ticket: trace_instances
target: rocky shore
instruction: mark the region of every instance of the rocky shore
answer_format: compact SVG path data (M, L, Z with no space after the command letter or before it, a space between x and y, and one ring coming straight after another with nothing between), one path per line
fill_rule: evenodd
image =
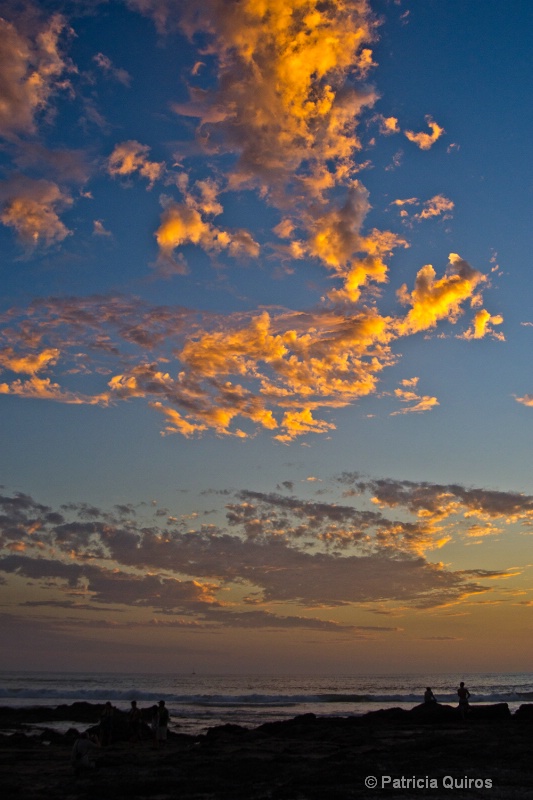
M321 800L350 800L354 798L428 798L528 800L533 796L533 705L524 705L512 715L506 704L472 707L467 720L462 720L455 709L446 705L417 706L409 711L393 709L340 718L301 716L284 722L268 723L251 730L232 725L210 728L206 734L194 737L171 732L164 748L154 749L148 726L149 709L144 710L143 742L130 743L126 713L115 711L112 744L95 750L95 767L75 776L70 760L73 744L82 730L96 735L102 705L79 703L56 708L0 709L0 797L4 800L108 800ZM52 727L59 722L76 720L76 727L60 734Z

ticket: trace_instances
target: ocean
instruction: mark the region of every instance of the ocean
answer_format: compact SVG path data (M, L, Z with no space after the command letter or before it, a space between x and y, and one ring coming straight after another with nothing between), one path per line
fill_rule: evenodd
M373 710L397 707L408 709L422 702L425 686L430 686L439 702L456 705L458 680L463 680L470 691L472 704L506 702L512 712L522 704L533 702L533 673L489 674L352 675L338 676L252 676L193 674L145 674L0 672L0 706L18 707L39 706L54 706L81 701L100 703L108 701L121 710L127 710L133 698L142 709L151 706L164 699L171 715L171 729L193 735L204 733L208 728L229 723L254 728L265 722L283 720L308 713L324 716L360 715ZM75 719L54 726L64 730L70 727L80 727Z

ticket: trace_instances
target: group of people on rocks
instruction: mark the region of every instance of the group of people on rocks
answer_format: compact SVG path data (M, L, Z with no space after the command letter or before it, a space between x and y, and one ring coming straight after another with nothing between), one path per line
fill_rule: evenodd
M462 680L457 690L459 711L462 719L466 719L469 709L469 704L470 692ZM424 696L424 703L427 704L437 703L437 700L431 688L432 687L427 687Z
M113 741L113 733L115 709L108 700L104 706L100 719L97 735L90 736L87 732L82 732L74 744L71 755L71 761L76 775L84 770L94 768L95 764L93 758L97 749L110 745ZM164 700L160 700L158 704L152 708L150 727L155 747L161 747L166 743L170 716ZM132 700L127 719L128 729L128 738L131 743L141 743L143 738L143 715L135 700Z

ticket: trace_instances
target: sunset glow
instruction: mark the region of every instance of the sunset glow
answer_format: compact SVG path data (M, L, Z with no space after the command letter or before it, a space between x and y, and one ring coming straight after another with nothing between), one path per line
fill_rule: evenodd
M533 324L528 282L531 203L529 103L531 6L522 1L505 8L491 0L480 10L458 1L411 3L406 0L115 0L14 4L1 2L0 207L3 283L0 335L0 389L3 423L0 553L1 629L13 647L1 657L0 668L191 670L207 672L412 672L435 669L525 671L533 656L531 579L533 382L529 356Z

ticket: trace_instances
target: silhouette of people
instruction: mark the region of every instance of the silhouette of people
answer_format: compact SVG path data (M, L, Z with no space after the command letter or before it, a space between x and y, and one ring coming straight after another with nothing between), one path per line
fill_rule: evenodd
M157 716L156 741L156 746L159 747L165 745L167 737L168 727L170 716L164 700L160 700L158 705Z
M460 682L460 685L457 692L459 699L459 706L458 706L460 713L462 719L466 719L469 709L469 703L470 693L466 686L465 686L464 682Z
M100 745L105 746L111 744L112 740L113 724L113 717L114 711L111 703L107 701L104 707L100 720Z
M431 688L432 687L426 687L426 689L424 695L424 703L427 704L433 704L437 703L437 701L435 696Z
M96 763L91 759L91 755L99 748L98 744L91 740L86 732L82 732L79 737L75 742L71 754L71 761L76 777L85 769L93 769Z
M142 715L140 710L137 706L136 700L131 700L131 708L128 714L129 738L131 742L141 742L142 738L141 731Z

